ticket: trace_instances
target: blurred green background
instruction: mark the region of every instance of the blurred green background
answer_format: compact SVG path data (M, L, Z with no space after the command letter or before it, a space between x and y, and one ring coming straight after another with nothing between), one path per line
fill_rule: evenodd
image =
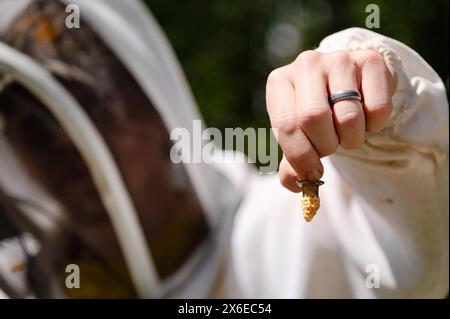
M169 38L181 62L207 125L220 128L229 127L268 127L269 123L265 108L265 81L270 71L293 60L300 51L316 47L322 38L337 31L354 26L365 27L366 6L372 2L380 7L380 29L373 30L401 41L420 53L439 74L448 87L448 63L449 49L448 34L449 0L367 0L342 0L338 1L326 0L191 0L184 2L172 0L145 0Z

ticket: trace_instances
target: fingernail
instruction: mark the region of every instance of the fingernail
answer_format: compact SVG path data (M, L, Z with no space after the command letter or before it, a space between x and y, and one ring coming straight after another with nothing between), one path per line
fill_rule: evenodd
M320 178L322 174L317 170L313 170L308 172L305 174L306 179L311 180L316 180L320 179Z

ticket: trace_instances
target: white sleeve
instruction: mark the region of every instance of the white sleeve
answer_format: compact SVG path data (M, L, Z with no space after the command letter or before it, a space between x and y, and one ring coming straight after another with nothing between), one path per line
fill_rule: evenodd
M370 270L369 265L377 267L380 275L380 288L375 292L378 297L444 297L448 293L449 253L448 214L448 105L444 84L434 70L414 51L402 43L365 29L351 28L332 35L324 39L317 50L324 52L344 50L375 49L382 53L388 66L393 67L398 77L398 84L393 100L394 108L388 126L380 133L368 134L363 147L355 151L338 150L330 159L347 192L343 192L345 199L340 198L335 200L346 202L346 211L335 209L330 213L340 240L346 254L357 271L363 273Z

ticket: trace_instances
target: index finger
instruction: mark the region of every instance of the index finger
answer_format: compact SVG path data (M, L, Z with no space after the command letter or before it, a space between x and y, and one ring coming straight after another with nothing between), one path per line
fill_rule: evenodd
M285 67L274 70L269 76L266 88L266 98L267 108L274 133L286 159L298 175L298 179L319 179L323 173L323 167L320 161L320 157L302 130L300 124L296 108L296 100L294 87L290 80Z

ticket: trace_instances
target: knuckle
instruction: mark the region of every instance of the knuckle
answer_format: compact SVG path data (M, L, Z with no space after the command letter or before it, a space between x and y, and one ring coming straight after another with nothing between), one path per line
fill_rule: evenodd
M299 55L296 60L300 65L313 65L319 63L320 59L321 61L322 53L319 52L314 50L306 50L299 54Z
M376 103L373 105L367 105L367 109L368 109L371 115L382 115L389 114L392 112L393 106L391 101L387 101L383 102Z
M350 56L348 52L344 51L337 51L332 53L331 54L331 55L333 62L334 65L339 65L350 64L351 62Z
M376 65L374 66L384 65L384 60L382 55L378 51L372 50L366 50L365 53L364 64L367 65Z
M300 121L300 125L303 127L308 127L316 125L326 120L331 116L331 110L327 107L311 107L301 113Z
M267 79L267 87L269 87L271 85L279 83L285 76L284 71L282 68L277 68L270 72L270 73Z
M358 111L354 110L350 110L339 114L338 119L338 124L346 128L350 128L357 127L357 125L361 118L361 113Z
M353 138L352 140L348 141L349 140L344 140L341 142L341 146L345 149L350 150L355 150L360 148L363 144L365 140L364 135L361 135L361 137Z
M367 120L366 131L370 133L376 133L380 131L384 128L388 121L392 112L393 107L391 103L379 104L375 106L367 107L368 111L367 112Z
M312 157L314 156L315 152L314 148L310 145L306 143L300 143L297 147L288 149L284 153L286 158L290 163L297 164L296 167L303 168L308 165L312 163Z
M328 145L322 148L318 153L320 157L324 157L329 156L333 154L337 151L338 145L337 143L333 143L333 144Z
M296 131L299 129L299 124L297 118L294 116L289 116L282 116L276 120L274 122L272 126L278 130L279 134L287 136L291 135Z

